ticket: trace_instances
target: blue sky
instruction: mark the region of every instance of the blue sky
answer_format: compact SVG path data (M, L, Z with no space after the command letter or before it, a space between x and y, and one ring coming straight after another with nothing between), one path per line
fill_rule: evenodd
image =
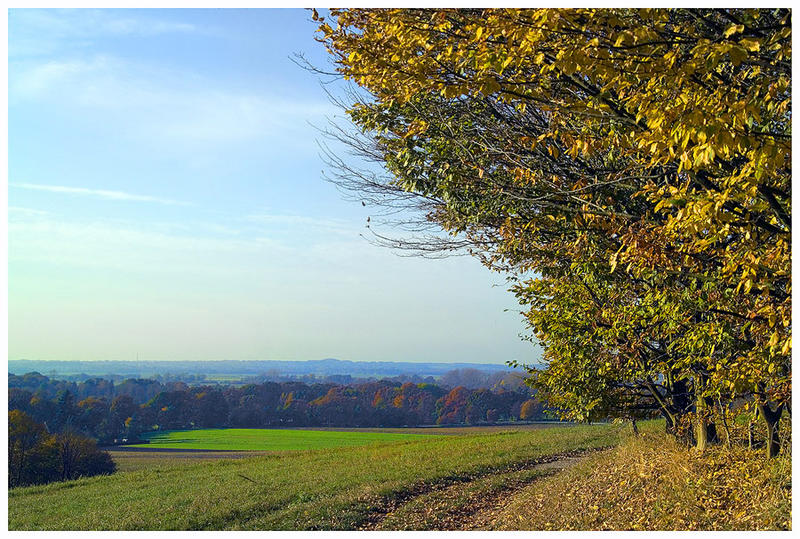
M437 260L400 257L361 238L370 208L346 201L323 178L315 127L343 115L329 103L316 78L289 60L293 53L304 53L315 65L326 66L325 49L313 40L314 24L303 10L10 10L9 15L9 187L9 358L68 360L163 359L318 359L326 357L371 361L461 361L499 363L512 359L533 363L539 350L517 336L525 327L503 279L467 257Z

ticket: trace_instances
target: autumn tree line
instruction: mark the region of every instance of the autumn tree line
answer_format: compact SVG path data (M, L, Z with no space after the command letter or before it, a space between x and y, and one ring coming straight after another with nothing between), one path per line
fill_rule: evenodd
M791 11L787 9L614 9L336 9L319 16L318 39L330 54L334 70L309 67L350 82L349 90L334 99L346 109L353 126L332 126L326 134L347 147L347 154L328 151L330 180L370 210L374 241L429 257L469 251L491 269L506 273L534 338L544 347L545 369L529 368L531 385L567 418L636 417L654 410L664 417L669 433L701 449L725 439L722 431L743 413L759 423L769 457L779 454L781 417L791 413Z
M115 466L109 455L97 446L134 442L143 432L160 429L297 427L305 426L374 427L462 424L485 424L499 421L548 419L553 417L534 396L535 392L520 382L518 375L510 375L498 380L493 388L469 389L461 385L451 389L430 383L379 381L348 385L330 383L272 382L225 387L205 385L190 386L182 382L163 383L153 379L129 379L119 382L98 378L79 382L51 379L38 373L30 373L20 376L9 374L9 486L25 486L114 472ZM475 378L475 373L454 371L449 378Z
M238 386L190 386L181 382L162 383L151 379L128 379L116 384L111 380L93 379L78 383L52 379L37 373L30 373L22 376L9 375L9 409L25 414L52 433L69 431L83 434L105 444L134 439L143 432L161 429L219 428L223 427L256 428L291 426L385 427L412 425L481 424L512 420L537 420L546 418L544 407L533 397L534 392L512 374L499 381L494 388L468 389L462 386L450 389L428 383L378 381L349 385L328 383L268 382Z

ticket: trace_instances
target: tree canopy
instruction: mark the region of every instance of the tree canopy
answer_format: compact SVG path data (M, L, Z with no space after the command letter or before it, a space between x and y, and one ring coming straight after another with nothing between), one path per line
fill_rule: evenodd
M583 419L650 408L662 411L672 427L693 419L697 443L705 443L714 402L724 409L737 397L750 398L766 417L791 405L791 18L787 9L479 9L473 10L334 9L318 30L340 73L367 93L350 105L349 114L368 141L355 147L361 154L383 163L390 175L385 181L342 170L339 184L377 204L401 201L469 247L486 265L518 277L514 288L536 338L544 345L547 368L534 377L536 386L569 416Z

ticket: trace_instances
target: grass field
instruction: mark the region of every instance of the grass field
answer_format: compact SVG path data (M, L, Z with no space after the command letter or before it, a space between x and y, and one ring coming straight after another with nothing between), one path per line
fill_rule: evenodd
M149 451L138 448L127 449L118 447L108 449L117 467L117 472L125 472L144 469L162 469L177 466L198 464L199 462L226 459L252 458L256 456L267 454L274 454L274 452L242 451L189 451L171 450L167 452L161 450Z
M760 451L717 446L699 454L665 435L662 421L641 424L641 437L631 437L628 426L601 425L452 436L426 436L408 441L303 451L288 451L249 456L257 453L226 452L152 451L142 463L134 461L145 453L128 450L131 461L115 475L9 490L8 525L10 530L239 530L469 530L578 530L791 529L791 451L769 462Z
M462 426L442 425L419 427L361 427L353 428L331 427L316 427L309 429L297 429L300 430L338 431L359 432L375 432L409 434L442 435L459 435L528 430L537 430L549 428L559 428L575 426L575 423L552 421L541 421L539 422L518 422L487 425L476 425Z
M252 457L261 454L275 454L276 450L262 451L208 450L189 449L183 452L180 447L166 450L162 446L143 444L137 447L123 446L108 448L117 466L117 471L124 472L145 469L161 469L172 466L196 464L198 460L233 459ZM504 425L457 427L393 428L317 428L312 430L327 432L388 433L434 435L469 435L513 431L540 430L546 428L564 428L570 425L562 423L545 422L543 423L519 423Z
M192 449L246 451L282 451L320 449L413 440L422 438L426 435L391 432L369 432L275 429L203 429L199 430L161 431L145 433L141 438L149 440L149 444L136 444L129 447L141 447L151 449Z
M594 448L616 444L619 438L619 427L600 425L459 436L425 436L410 441L269 455L235 460L207 460L188 465L172 466L167 463L160 467L9 491L8 506L9 530L66 530L259 529L263 530L358 529L394 502L412 494L513 472L533 460L572 450Z

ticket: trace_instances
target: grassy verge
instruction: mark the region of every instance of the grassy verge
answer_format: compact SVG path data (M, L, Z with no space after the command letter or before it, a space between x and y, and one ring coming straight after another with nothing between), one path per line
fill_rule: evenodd
M642 437L629 439L613 450L585 459L573 467L555 476L541 480L518 492L504 509L495 523L495 528L511 530L791 530L791 454L767 462L762 451L716 447L702 454L679 445L662 433L648 429Z
M617 443L619 428L611 426L590 426L466 436L429 437L416 441L209 462L119 473L109 477L99 477L10 491L8 500L9 530L58 529L62 530L161 529L356 529L374 513L377 506L426 484L431 485L451 481L457 476L488 472L556 453L610 445Z

